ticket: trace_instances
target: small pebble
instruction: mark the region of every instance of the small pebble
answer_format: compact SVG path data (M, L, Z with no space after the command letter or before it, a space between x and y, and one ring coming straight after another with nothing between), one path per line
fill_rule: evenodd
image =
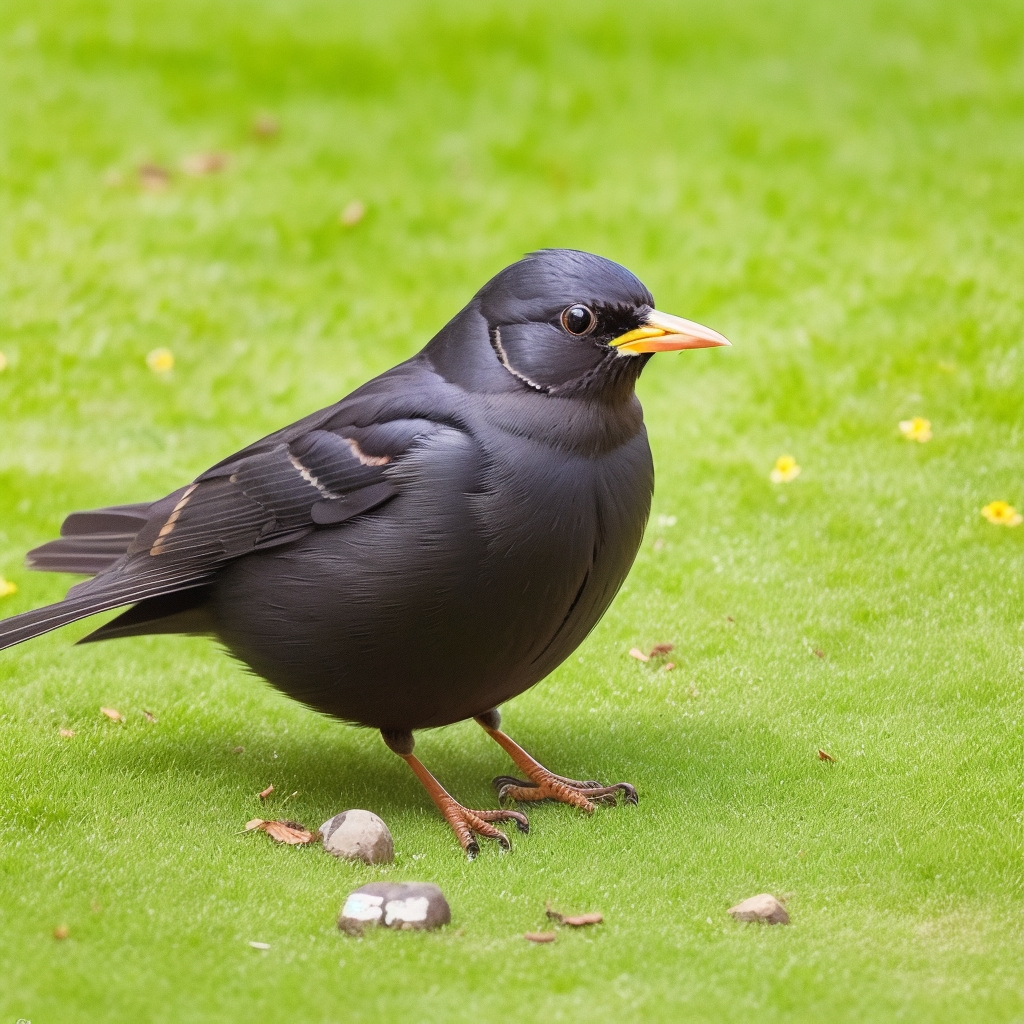
M391 863L394 859L394 846L391 833L383 820L371 812L359 809L351 809L336 815L323 824L320 829L325 850L340 858L358 860L370 865Z
M737 921L750 922L764 922L770 924L790 924L790 919L788 913L780 902L773 896L769 894L759 894L743 901L737 905L729 909L728 913Z
M359 936L367 926L379 925L402 930L435 929L451 922L450 908L441 890L435 884L410 882L375 882L366 885L349 894L339 916L338 927L349 934Z

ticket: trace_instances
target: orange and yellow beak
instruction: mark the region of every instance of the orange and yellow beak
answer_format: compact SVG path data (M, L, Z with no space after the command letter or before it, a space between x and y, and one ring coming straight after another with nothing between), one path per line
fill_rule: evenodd
M648 315L644 326L633 330L611 341L610 346L624 354L634 354L729 346L730 342L723 336L715 331L696 323L679 317L653 310Z

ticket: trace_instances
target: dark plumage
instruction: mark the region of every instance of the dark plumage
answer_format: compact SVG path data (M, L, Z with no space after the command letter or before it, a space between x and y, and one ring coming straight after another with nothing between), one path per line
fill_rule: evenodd
M634 385L651 351L728 344L708 329L654 312L652 296L638 279L616 263L585 253L555 250L536 253L501 272L417 355L362 386L343 400L247 447L160 501L70 515L60 538L29 553L34 568L94 574L58 604L0 622L1 648L102 610L134 605L82 641L164 632L209 633L274 686L323 713L381 730L388 744L411 763L471 854L476 849L474 832L507 841L487 820L526 820L514 811L470 812L451 800L413 756L411 731L477 717L529 776L527 780L502 779L504 794L519 799L555 797L592 810L591 798L636 797L631 786L604 787L551 776L500 731L496 707L541 680L576 648L603 614L628 573L644 532L653 489L653 465Z

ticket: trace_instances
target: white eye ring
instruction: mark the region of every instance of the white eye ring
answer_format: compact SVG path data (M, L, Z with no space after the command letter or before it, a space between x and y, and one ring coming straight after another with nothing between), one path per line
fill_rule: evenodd
M597 320L596 316L590 308L580 303L574 303L563 311L560 318L563 328L570 334L576 336L583 336L591 332L595 327Z

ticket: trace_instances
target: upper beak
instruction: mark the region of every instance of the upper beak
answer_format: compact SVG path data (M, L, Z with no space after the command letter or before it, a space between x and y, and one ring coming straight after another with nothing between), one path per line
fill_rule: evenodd
M728 346L732 345L725 337L715 331L694 322L672 315L653 310L647 315L645 326L633 330L611 341L610 345L622 353L647 353Z

